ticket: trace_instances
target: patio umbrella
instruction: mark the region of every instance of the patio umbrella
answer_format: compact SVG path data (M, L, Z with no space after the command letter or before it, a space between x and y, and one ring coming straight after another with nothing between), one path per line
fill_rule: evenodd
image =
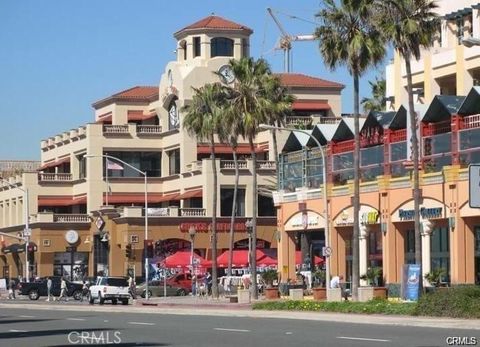
M167 257L163 260L162 265L166 268L187 268L191 266L191 252L187 251L179 251L174 254ZM201 267L206 268L211 267L211 262L194 253L194 257L197 267Z

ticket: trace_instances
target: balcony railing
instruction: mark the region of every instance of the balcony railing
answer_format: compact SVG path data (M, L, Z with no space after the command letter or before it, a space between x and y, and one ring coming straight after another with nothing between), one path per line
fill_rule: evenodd
M276 169L276 165L275 161L268 161L258 160L257 163L257 169L264 170L274 170Z
M480 126L480 114L474 114L476 115L472 115L463 117L463 124L462 128L465 129L479 128Z
M87 214L54 214L53 219L54 222L63 223L87 223L91 222L90 216Z
M48 182L65 182L72 181L72 174L70 173L39 173L38 175L38 179L39 181Z
M122 135L129 134L129 129L128 125L110 125L106 124L104 125L103 126L103 133L106 135Z
M162 127L159 125L137 125L137 134L140 135L157 135L162 133Z
M180 208L179 211L180 212L180 216L185 217L191 217L206 216L206 209L202 208Z
M220 163L220 169L235 169L235 161L231 160L221 160ZM242 160L238 160L240 161L237 161L238 167L240 169L246 169L247 167L247 161Z
M288 117L286 120L286 125L289 126L297 126L301 125L302 126L306 126L312 124L312 120L313 121L311 117Z

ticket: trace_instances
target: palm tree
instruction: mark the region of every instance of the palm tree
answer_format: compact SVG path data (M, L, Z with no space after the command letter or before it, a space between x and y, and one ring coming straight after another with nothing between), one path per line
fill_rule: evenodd
M236 80L233 86L233 96L231 100L231 106L241 120L242 126L242 136L247 139L249 144L252 158L252 202L253 206L252 211L252 253L250 261L250 269L252 278L253 298L258 299L256 268L256 258L255 256L257 231L257 206L258 202L257 181L257 170L256 151L254 140L259 130L259 125L263 123L269 123L269 119L270 110L274 110L273 103L267 97L267 84L271 78L271 72L267 62L262 59L256 61L252 58L245 57L239 60L230 60L229 63L235 75Z
M324 0L325 6L316 16L320 21L320 25L316 30L316 35L320 42L320 52L325 62L332 70L341 65L345 65L353 77L354 87L354 136L355 140L354 157L353 232L352 287L353 300L358 299L359 273L359 217L360 201L359 197L360 179L360 167L359 163L360 153L359 128L359 78L369 67L381 61L385 54L385 47L382 41L382 37L370 21L372 0L341 0L338 7L335 0Z
M363 98L360 103L362 104L365 112L368 113L372 111L381 111L385 110L386 104L386 80L382 78L377 77L375 81L369 81L372 97L370 98Z
M212 254L212 293L213 297L218 297L217 264L217 235L216 226L217 204L217 189L218 183L215 153L215 142L214 135L220 131L221 118L228 103L228 94L225 88L216 82L215 84L207 84L199 88L193 88L194 94L191 103L184 106L182 110L185 114L183 122L183 126L191 136L195 136L199 141L208 141L210 145L211 161L213 176L212 220L211 225L212 236L211 240Z
M410 124L413 170L414 227L415 229L415 263L420 266L421 271L422 262L422 258L420 224L420 214L419 216L421 193L419 187L419 149L417 133L417 121L414 106L414 97L412 93L413 83L412 84L411 61L412 57L419 61L421 55L420 48L428 48L432 46L436 35L440 27L440 19L434 11L437 7L436 2L429 0L383 0L375 2L379 10L377 17L378 24L383 34L393 46L404 60L406 69L409 117ZM420 281L419 290L419 297L423 290L422 281Z

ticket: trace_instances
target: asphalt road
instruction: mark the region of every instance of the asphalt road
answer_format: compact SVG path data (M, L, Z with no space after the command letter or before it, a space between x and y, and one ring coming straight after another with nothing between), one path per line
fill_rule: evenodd
M121 346L259 346L377 346L447 346L447 337L459 337L476 338L476 343L480 346L480 331L414 327L393 326L301 320L242 317L196 316L194 312L190 315L112 312L106 307L104 312L71 310L65 311L44 309L12 308L2 307L0 313L0 346L67 346L76 345L109 344Z

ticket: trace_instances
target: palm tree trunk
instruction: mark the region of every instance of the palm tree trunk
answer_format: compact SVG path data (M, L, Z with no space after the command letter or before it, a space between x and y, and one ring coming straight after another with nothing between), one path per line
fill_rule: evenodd
M406 66L407 84L408 99L410 123L412 153L413 169L413 188L414 210L415 247L415 263L420 266L420 274L421 278L419 282L418 293L419 298L422 294L423 290L422 248L421 239L420 214L420 207L421 193L419 187L419 149L417 133L417 121L414 107L414 103L412 91L413 85L412 80L410 58L409 56L404 57Z
M254 145L253 140L253 136L249 136L249 142L251 151L253 168L252 169L253 186L252 187L252 205L253 203L252 212L252 250L250 268L252 278L253 294L253 299L258 299L258 293L256 265L256 256L257 234L257 205L258 200L257 187L257 165L256 154Z
M217 204L217 188L218 182L216 161L215 154L215 146L213 134L212 133L211 140L211 156L213 176L213 199L212 206L213 204L212 213L212 224L211 229L212 233L211 237L212 257L212 295L214 298L218 298L218 291L217 268L217 233L216 226Z
M353 204L353 247L352 251L353 255L352 264L352 299L357 302L358 299L359 275L359 222L360 200L360 150L359 127L359 77L358 73L354 73L354 141L354 181Z
M227 272L228 276L232 276L233 251L234 241L234 227L236 212L237 193L238 189L239 181L239 172L237 156L236 150L236 146L232 147L233 153L234 162L235 170L235 181L233 197L232 210L230 226L229 245L229 255L228 270Z

